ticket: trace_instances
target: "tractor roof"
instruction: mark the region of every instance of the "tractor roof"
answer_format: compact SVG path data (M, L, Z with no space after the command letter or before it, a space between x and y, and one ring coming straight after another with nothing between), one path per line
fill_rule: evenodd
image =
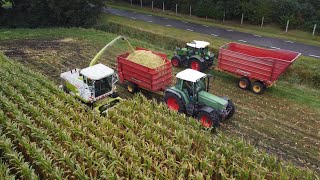
M196 82L199 79L206 76L207 75L203 73L192 69L186 69L182 71L177 74L176 77L180 79L192 82Z
M204 48L210 45L210 43L205 41L200 41L194 40L190 43L187 43L188 46L196 48Z
M114 70L102 64L97 64L93 66L91 66L81 70L80 73L87 77L88 78L92 80L99 80L111 75L114 74Z

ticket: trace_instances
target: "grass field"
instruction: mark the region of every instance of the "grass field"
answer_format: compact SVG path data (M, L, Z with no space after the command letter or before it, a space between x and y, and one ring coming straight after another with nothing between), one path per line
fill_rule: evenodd
M189 178L196 179L228 179L232 178L245 179L251 178L256 179L272 178L287 179L314 179L318 177L311 172L299 169L263 152L258 151L252 146L237 138L226 137L223 132L213 135L209 132L201 130L201 126L192 119L168 110L165 105L147 99L140 95L134 97L119 104L118 108L111 110L107 118L97 115L87 107L62 91L46 77L0 55L0 81L2 85L0 89L0 129L1 133L0 140L1 159L0 164L0 175L5 178L28 179L117 179L122 178L135 179L151 178L170 179L176 178L181 179Z
M294 41L320 46L320 36L312 36L312 31L308 32L297 30L290 30L286 33L284 30L279 28L274 25L270 25L266 24L262 29L259 25L254 25L246 24L246 21L242 26L240 23L240 16L238 22L232 21L226 21L223 23L222 21L210 19L200 18L195 16L191 16L183 14L176 15L175 12L168 11L162 12L162 8L160 9L154 8L154 11L152 11L151 7L145 7L141 8L140 6L130 6L130 4L113 1L108 1L107 6L113 7L125 10L134 11L170 18L194 23L199 24L199 23L215 27L220 27L220 28L237 30L238 31L265 36L289 40Z
M318 118L320 115L319 105L320 95L319 91L313 90L304 86L299 86L283 81L279 81L278 85L268 90L263 96L259 96L247 91L242 91L236 87L236 79L225 74L213 72L216 76L215 80L212 84L212 93L219 95L224 95L228 96L235 102L237 110L234 118L224 124L225 126L220 128L219 131L224 133L228 137L236 136L241 137L255 146L269 153L274 154L279 158L290 161L299 166L310 168L319 172L319 158L320 152L319 135L319 130L320 126ZM117 36L113 34L109 34L102 31L78 29L18 29L14 30L0 30L0 50L8 56L32 69L40 72L55 82L57 87L60 84L59 75L62 71L72 68L78 67L82 68L88 66L91 59L100 48ZM101 62L111 67L116 68L115 59L116 55L127 50L126 44L119 43L109 50L104 55ZM147 43L137 39L128 39L133 45L147 48L171 54L172 51L163 47L157 47L155 43ZM126 98L132 98L121 85L118 89L121 95ZM148 97L161 98L156 95L148 94L143 94ZM182 69L175 69L175 73Z

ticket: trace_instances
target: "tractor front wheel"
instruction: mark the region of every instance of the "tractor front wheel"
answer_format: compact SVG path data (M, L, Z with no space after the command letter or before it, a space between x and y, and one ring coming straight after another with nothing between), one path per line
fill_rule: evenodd
M173 57L171 60L171 62L172 66L176 67L180 67L181 64L180 59L176 58L178 57Z
M235 107L232 101L230 100L228 100L228 107L226 108L230 109L230 111L226 118L226 120L231 118L231 116L232 118L235 113Z
M265 88L264 84L258 81L257 81L253 83L252 86L252 90L255 94L259 94L259 95L263 94L264 90L265 92Z
M218 113L215 111L214 111L210 113L203 111L202 111L198 114L198 118L199 122L203 125L202 126L206 128L217 127L220 125L220 119Z
M202 68L203 64L197 59L190 59L190 68L194 70L201 71L202 71L203 67Z
M172 93L166 93L164 97L164 100L170 110L171 110L183 113L185 112L185 106L182 100L183 99L181 99L176 95Z

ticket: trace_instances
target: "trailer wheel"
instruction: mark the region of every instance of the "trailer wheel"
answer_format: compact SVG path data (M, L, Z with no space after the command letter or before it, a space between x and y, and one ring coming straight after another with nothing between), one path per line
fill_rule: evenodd
M192 58L191 58L190 61L190 68L194 70L200 71L204 68L202 67L203 65L198 59Z
M199 122L203 125L202 126L206 128L217 127L220 125L220 119L218 113L215 111L214 111L210 113L204 111L200 111L199 115L198 113L198 118Z
M239 79L238 86L242 89L246 90L250 88L251 83L249 79L247 77L243 77Z
M183 99L181 99L176 95L172 93L166 93L164 97L164 100L170 110L172 110L182 113L186 112L185 111L185 106L182 100Z
M127 88L128 92L129 92L133 94L137 92L138 90L138 88L136 84L129 82L127 82Z
M258 81L257 81L253 83L252 86L252 90L255 94L259 94L259 95L264 93L265 89L265 88L264 84Z
M181 60L176 57L172 57L171 62L171 64L175 67L180 67L181 62L179 61Z

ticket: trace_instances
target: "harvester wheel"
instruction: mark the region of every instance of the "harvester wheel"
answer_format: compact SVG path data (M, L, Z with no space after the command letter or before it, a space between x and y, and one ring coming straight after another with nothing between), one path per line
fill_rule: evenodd
M176 67L180 67L181 63L179 58L175 57L172 57L171 62L172 66Z
M133 84L135 83L127 82L127 90L131 93L133 94L137 92L138 90L138 89L137 85Z
M169 109L182 113L186 112L185 111L185 106L182 100L183 99L181 99L176 95L172 93L166 93L164 97L164 100L167 105Z
M231 116L232 118L235 113L235 107L232 101L230 100L228 100L228 108L232 108L231 109L227 117L226 116L226 120L231 118Z
M201 71L202 71L203 67L203 63L202 63L197 59L194 58L190 59L190 68L194 70Z
M199 115L198 113L198 118L199 122L203 125L202 126L206 128L217 127L220 125L220 119L218 113L215 111L214 111L210 113L204 111L200 111Z
M251 83L249 79L245 77L243 77L239 79L239 81L238 86L242 89L246 90L250 88Z
M265 88L264 84L258 81L257 81L253 83L252 86L252 91L256 94L260 94L258 95L263 94L264 90L265 92Z

